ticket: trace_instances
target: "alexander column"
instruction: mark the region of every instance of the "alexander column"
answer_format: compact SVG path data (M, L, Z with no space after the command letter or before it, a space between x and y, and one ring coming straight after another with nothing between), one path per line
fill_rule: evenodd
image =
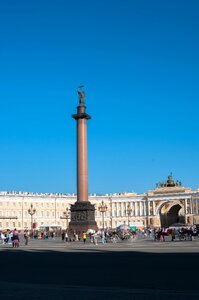
M85 98L85 92L82 90L83 86L80 86L78 90L79 101L79 105L77 107L77 114L71 116L77 121L77 200L74 205L71 205L71 221L69 224L69 230L80 234L84 231L86 231L89 229L97 229L97 225L95 221L95 207L88 200L88 169L87 146L87 120L91 119L91 116L86 113Z

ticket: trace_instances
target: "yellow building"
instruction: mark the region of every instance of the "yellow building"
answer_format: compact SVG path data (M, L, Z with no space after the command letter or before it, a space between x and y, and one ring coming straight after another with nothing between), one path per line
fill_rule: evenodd
M166 182L158 184L155 189L143 194L130 193L112 194L101 195L89 194L89 201L94 204L96 209L95 214L98 227L115 228L119 225L125 223L138 228L147 227L156 227L169 226L176 223L189 224L199 224L199 190L193 190L181 186L179 181L174 182L171 175ZM16 192L0 192L0 228L4 229L8 228L12 229L16 227L20 230L27 228L31 229L31 215L28 213L32 203L35 213L32 217L32 221L36 224L37 230L44 224L49 226L53 224L65 229L71 217L66 218L66 209L70 210L70 205L76 201L76 194L39 194ZM104 214L104 225L103 222L102 214L99 210L102 200L107 208Z

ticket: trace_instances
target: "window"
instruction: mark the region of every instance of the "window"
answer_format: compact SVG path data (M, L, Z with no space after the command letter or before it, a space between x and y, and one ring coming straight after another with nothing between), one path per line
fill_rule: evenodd
M2 222L0 222L0 226L2 229Z
M2 216L2 211L0 211L0 216Z
M45 216L44 215L44 211L41 211L41 217Z
M49 217L49 211L47 211L46 214L47 217Z
M8 228L9 227L9 223L7 221L6 223L6 228Z
M2 206L2 202L0 202L0 206Z
M199 212L199 199L197 199L196 201L195 199L196 212L197 216Z
M21 224L22 223L18 222L18 227L21 228Z
M152 202L149 202L149 205L150 215L153 215L153 209Z
M198 213L197 204L197 200L194 200L193 203L193 213L196 214Z
M18 211L18 217L21 217L21 211Z

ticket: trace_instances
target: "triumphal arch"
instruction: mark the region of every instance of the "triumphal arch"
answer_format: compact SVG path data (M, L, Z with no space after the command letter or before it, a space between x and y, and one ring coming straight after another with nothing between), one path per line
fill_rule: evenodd
M174 181L171 174L167 181L158 183L155 190L149 191L147 196L148 208L148 225L158 227L166 227L176 224L174 225L186 224L186 225L195 223L194 222L193 205L192 201L193 191L189 188L182 187L181 181Z

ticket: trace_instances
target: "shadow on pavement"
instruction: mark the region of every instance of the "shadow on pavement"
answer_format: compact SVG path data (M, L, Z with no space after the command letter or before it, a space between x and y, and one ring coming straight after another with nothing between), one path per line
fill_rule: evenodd
M25 291L28 286L30 290L38 291L37 284L44 293L49 293L48 300L52 296L55 291L66 291L62 298L55 299L65 299L65 294L75 299L75 295L82 299L87 295L87 299L164 299L168 298L168 292L170 300L177 299L199 299L198 271L199 269L199 253L151 253L122 251L118 252L114 252L97 249L91 252L83 252L39 251L34 250L26 251L14 249L0 251L1 261L1 269L0 276L1 286L6 288L6 285L15 286L12 292L16 294L16 286L22 293L20 297L9 298L9 293L7 291L2 299L25 299L26 296ZM38 294L33 298L28 299L43 299L46 297L39 298ZM35 293L32 291L32 297ZM0 291L4 291L3 287ZM110 296L106 296L108 292Z

